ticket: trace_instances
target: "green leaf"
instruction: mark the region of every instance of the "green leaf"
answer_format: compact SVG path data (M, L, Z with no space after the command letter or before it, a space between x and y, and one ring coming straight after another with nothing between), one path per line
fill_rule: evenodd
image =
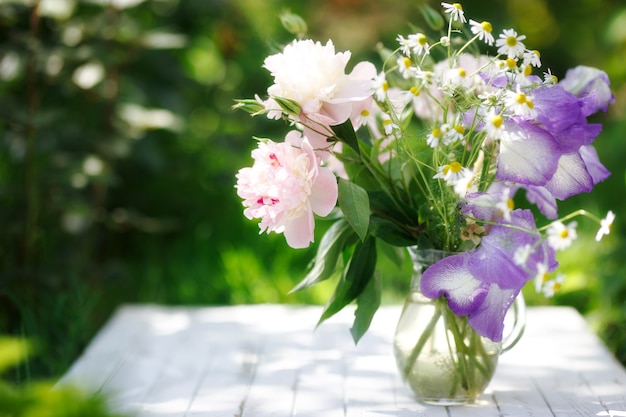
M374 316L380 305L381 299L382 285L380 275L376 273L374 273L372 278L366 286L361 294L356 298L357 308L355 311L355 318L350 331L356 345L368 329Z
M416 238L407 231L391 221L387 219L376 216L371 216L370 233L374 236L392 245L404 247L416 245L417 241Z
M317 252L312 264L312 267L303 280L292 289L290 293L308 288L313 285L329 278L336 273L338 260L345 247L353 243L356 237L351 227L344 219L340 219L333 224L326 232L322 238L318 247Z
M375 269L376 261L376 242L375 238L370 237L363 242L358 242L353 252L347 269L341 280L338 283L334 293L326 306L318 323L318 325L338 312L359 296L372 278Z
M359 156L360 152L358 140L355 130L349 118L345 122L339 125L331 126L331 128L335 134L338 140L346 144L352 148Z
M363 188L347 180L339 178L339 194L338 199L339 205L347 221L363 242L366 238L368 233L370 216L370 206L368 194Z

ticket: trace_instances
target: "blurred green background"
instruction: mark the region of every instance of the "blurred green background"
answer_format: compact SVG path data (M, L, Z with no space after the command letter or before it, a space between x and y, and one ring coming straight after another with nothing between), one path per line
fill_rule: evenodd
M287 247L282 236L258 235L258 226L242 217L242 207L233 187L236 170L251 163L252 136L284 135L284 125L230 110L234 99L263 95L271 78L261 66L264 58L292 38L280 25L279 14L287 8L308 20L310 37L324 42L331 37L338 50L352 50L352 64L364 59L376 61L375 44L395 45L394 38L422 24L419 6L426 3L438 9L435 1L347 0L288 1L281 0L0 0L0 333L33 339L39 354L14 370L10 378L20 381L61 375L120 303L148 303L207 305L270 302L325 303L330 287L323 285L298 294L287 294L300 279L316 248L296 251ZM526 46L540 50L544 68L563 78L567 68L580 64L598 67L608 72L617 101L608 113L593 117L606 126L595 144L604 163L614 174L588 195L577 196L561 206L561 213L583 206L603 217L610 208L618 215L612 234L596 245L593 238L598 225L579 218L579 240L558 258L568 279L557 297L547 300L528 291L528 302L565 304L577 307L620 360L626 364L626 293L625 166L622 159L626 153L626 7L622 0L570 0L565 8L561 0L470 0L462 3L468 18L492 21L495 33L510 26L527 35ZM384 280L385 301L399 302L409 281L404 271L389 267Z

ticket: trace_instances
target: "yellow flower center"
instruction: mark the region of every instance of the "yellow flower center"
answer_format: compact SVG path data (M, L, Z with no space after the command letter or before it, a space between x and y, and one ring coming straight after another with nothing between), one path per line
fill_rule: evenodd
M506 64L508 68L512 69L517 67L517 62L512 58L507 58L506 60Z
M392 120L388 119L384 119L386 120L382 120L384 121L382 122L384 126L391 125L393 123Z
M417 35L417 41L421 46L425 46L427 43L427 38L423 33L422 35L421 33Z
M541 280L544 284L545 283L549 280L549 274L546 272L544 272L541 278Z
M462 5L459 3L453 3L453 6L460 11L463 11Z
M532 66L529 65L524 68L524 76L528 77L529 76L532 74Z
M460 77L466 77L466 75L467 75L465 70L463 69L465 68L458 68L457 72Z
M460 163L455 161L450 164L446 165L443 170L444 175L447 175L450 171L453 173L457 173L461 171L462 167Z
M537 50L533 50L532 52L536 54L537 58L540 58L541 56L540 52Z
M404 57L403 60L403 62L406 68L410 68L412 64L412 62L408 57Z
M360 113L361 116L363 117L367 117L371 114L370 113L367 109L363 109Z
M534 107L534 102L532 100L526 99L526 105L531 109L535 108Z
M434 128L431 133L433 137L437 138L441 138L442 134L441 135L441 130L438 128Z
M410 93L414 95L415 96L419 96L421 94L421 90L417 87L414 86L410 88Z
M382 90L386 92L389 88L389 83L386 81L384 81L382 85Z
M526 95L523 93L519 93L516 98L517 103L522 104L524 104L526 101Z
M454 128L458 133L463 135L465 132L465 128L463 126L459 125L455 125Z
M480 25L485 32L490 33L491 33L493 29L491 23L487 21L483 21Z
M509 210L513 210L515 207L513 199L509 198L507 201L507 206Z
M494 127L499 128L502 126L503 122L503 118L500 115L496 115L492 117L491 121Z
M560 234L560 237L564 239L566 239L569 235L569 231L567 229L563 229Z
M506 42L507 46L512 48L516 46L518 41L516 40L518 39L514 36L509 36L506 38Z

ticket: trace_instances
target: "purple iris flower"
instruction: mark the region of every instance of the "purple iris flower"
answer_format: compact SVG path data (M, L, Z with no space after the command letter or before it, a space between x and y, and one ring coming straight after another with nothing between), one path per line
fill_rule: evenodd
M501 145L496 176L497 180L515 182L527 190L526 196L529 201L535 204L547 218L557 218L557 200L563 200L571 196L592 190L597 183L607 178L611 174L601 163L592 144L601 131L601 124L587 124L587 117L600 110L606 111L615 98L610 90L608 75L602 71L588 67L577 67L568 71L564 80L556 86L543 86L532 91L532 95L536 114L532 119L518 116L510 117L505 124L506 129L500 140Z
M435 299L444 295L451 310L459 316L469 315L469 324L481 335L497 342L502 340L505 315L526 282L535 277L538 272L538 265L544 265L547 271L553 271L558 265L555 258L555 252L540 237L531 210L515 210L511 212L510 221L501 220L491 228L490 233L482 239L481 245L473 250L448 257L436 263L424 271L420 285L422 293L426 296ZM516 255L519 248L528 248L528 254L522 259Z
M610 89L610 81L608 75L603 71L595 68L584 66L578 66L568 70L564 79L558 84L563 88L582 100L582 107L583 113L587 116L595 113L600 110L606 112L609 106L614 102L615 98Z

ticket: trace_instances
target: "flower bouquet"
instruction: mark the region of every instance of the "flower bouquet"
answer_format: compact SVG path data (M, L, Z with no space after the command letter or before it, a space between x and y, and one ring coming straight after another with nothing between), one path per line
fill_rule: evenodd
M444 349L454 353L442 367L454 370L444 394L428 394L423 397L454 397L462 391L481 391L486 382L474 383L476 373L490 375L495 364L488 342L500 349L506 315L527 282L534 281L537 290L551 296L563 278L557 271L556 251L567 248L576 237L576 216L583 216L599 223L596 241L609 232L614 216L610 211L603 220L583 209L560 216L557 202L591 190L610 175L592 146L602 127L587 121L588 116L607 109L614 100L606 73L583 65L569 70L561 81L549 70L540 73L540 53L524 46L525 36L506 28L495 37L491 23L468 20L460 3L443 3L443 14L428 8L423 15L435 35L420 32L398 36L396 49L380 48L381 70L369 62L359 62L346 72L351 52L336 52L332 41L322 43L300 37L265 59L264 66L274 78L266 96L237 101L236 108L285 122L289 129L283 140L257 139L259 147L252 151L253 165L238 171L236 188L249 219L259 219L261 231L283 233L289 246L303 249L314 241L315 216L327 216L334 221L322 237L309 270L296 289L302 289L338 275L336 290L322 312L320 323L354 301L357 305L352 333L355 342L365 333L380 302L381 276L376 272L379 254L410 247L417 265L411 290L424 302L436 303L410 343L398 363L405 379L424 372L412 366L434 343L426 339L435 333L435 323L442 320L447 330L442 333ZM285 17L286 26L302 34L304 23L293 15ZM424 263L425 250L438 252L437 258Z

